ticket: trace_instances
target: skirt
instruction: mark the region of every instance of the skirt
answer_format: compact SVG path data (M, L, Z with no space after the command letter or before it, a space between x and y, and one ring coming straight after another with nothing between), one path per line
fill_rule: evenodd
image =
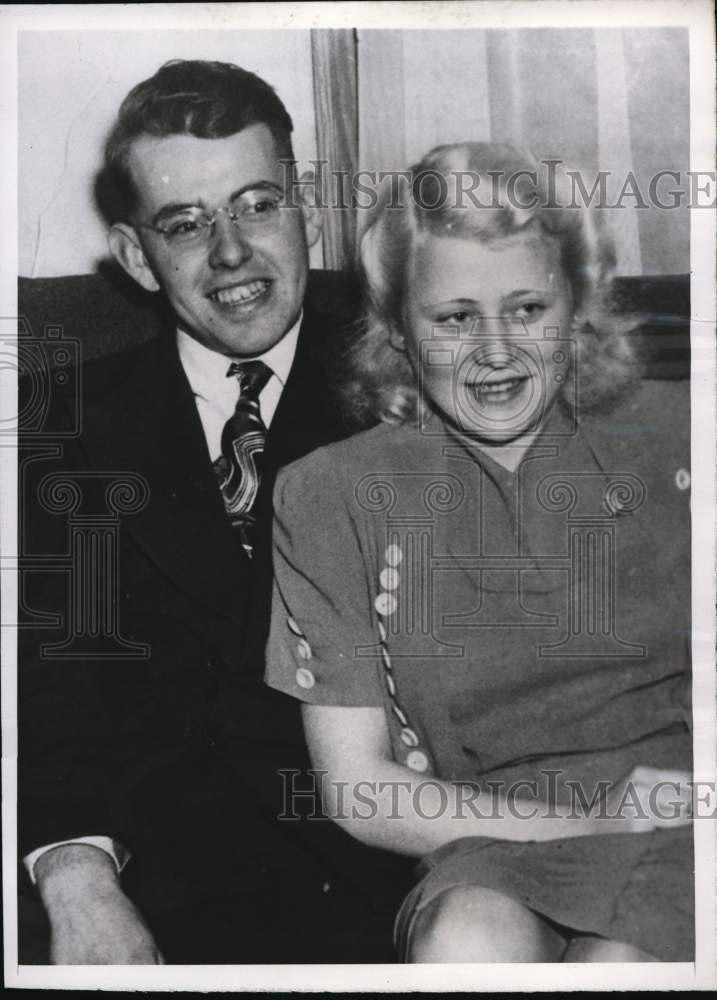
M599 835L541 842L515 842L476 837L462 838L444 845L422 859L415 870L419 880L404 901L396 919L394 937L400 961L405 961L416 917L444 892L459 886L474 885L503 893L559 926L567 938L580 934L590 934L635 946L661 960L671 962L694 961L694 873L693 832L690 825L671 830L663 829L648 833Z

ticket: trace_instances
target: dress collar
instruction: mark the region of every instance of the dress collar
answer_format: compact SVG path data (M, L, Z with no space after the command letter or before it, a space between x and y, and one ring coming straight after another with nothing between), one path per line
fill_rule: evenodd
M531 455L538 445L557 445L575 436L577 429L575 415L562 398L558 397L550 409L542 425L535 434L523 456L514 469L510 470L494 459L480 444L477 440L434 413L427 416L422 425L424 432L428 429L430 435L436 434L437 428L442 427L445 436L443 440L444 446L458 445L489 473L491 477L503 482L511 481L519 472L523 464Z

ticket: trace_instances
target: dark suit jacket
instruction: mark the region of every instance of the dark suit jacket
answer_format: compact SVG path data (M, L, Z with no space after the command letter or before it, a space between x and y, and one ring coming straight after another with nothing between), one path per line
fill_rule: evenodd
M134 852L126 883L174 961L390 961L390 919L404 885L405 865L358 845L327 820L276 820L286 808L287 771L308 767L297 703L267 688L262 682L271 579L271 493L277 468L345 434L327 375L340 344L340 326L332 317L307 312L299 336L296 358L268 435L253 560L246 557L226 518L193 397L177 355L173 333L84 367L79 436L63 438L75 419L71 392L53 407L53 428L62 442L29 439L21 461L21 529L26 567L22 616L37 623L40 615L60 615L59 627L24 628L20 656L20 853L42 844L88 834L111 834ZM71 530L86 531L94 527L101 548L115 529L118 533L116 580L99 573L81 598L72 593L67 565ZM114 616L115 639L81 640L99 653L86 659L47 647L67 639L79 602L99 593ZM270 923L273 935L257 933L248 954L228 943L193 953L194 937L182 938L202 901L222 932L228 913L245 928ZM108 484L129 474L144 497L108 531ZM81 501L69 514L48 497L56 475L81 489ZM268 900L296 904L298 922L282 926ZM85 606L86 622L99 612Z

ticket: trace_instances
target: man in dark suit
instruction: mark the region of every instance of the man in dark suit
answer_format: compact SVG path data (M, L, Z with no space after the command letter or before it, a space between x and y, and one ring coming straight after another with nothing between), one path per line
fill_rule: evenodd
M179 61L167 64L128 95L107 145L107 170L121 207L110 233L110 249L125 271L147 291L161 292L169 307L164 337L84 367L79 435L62 428L62 398L54 416L62 447L38 452L22 469L23 504L39 513L23 527L29 550L45 559L46 572L29 573L25 602L34 617L61 613L66 638L27 628L20 651L20 850L49 920L52 963L346 962L390 961L390 918L403 881L388 859L359 847L325 819L277 819L298 811L286 797L294 772L308 767L295 704L262 685L271 574L271 492L277 468L346 433L331 391L330 369L338 348L339 326L304 307L309 248L320 236L320 213L292 182L291 119L271 87L252 74L227 64ZM48 565L67 550L67 512L98 533L87 555L84 595ZM115 622L113 628L66 637L68 625L89 614ZM107 514L121 512L118 551L105 553Z

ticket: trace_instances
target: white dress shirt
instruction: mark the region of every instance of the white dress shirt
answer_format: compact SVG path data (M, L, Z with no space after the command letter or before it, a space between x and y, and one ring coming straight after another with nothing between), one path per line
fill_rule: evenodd
M260 412L266 428L270 426L294 360L302 315L294 325L281 340L266 352L253 358L233 359L208 348L181 329L177 329L177 344L180 360L193 393L207 443L210 459L214 462L221 454L221 435L227 420L233 415L239 396L239 383L235 377L226 377L232 360L261 360L271 369L272 374L259 396ZM71 844L86 844L103 850L113 859L119 874L131 856L125 847L107 836L85 836L41 846L26 856L23 861L33 883L35 879L34 868L37 861L43 854L54 848Z
M195 401L207 442L211 460L215 461L221 454L221 435L227 420L233 415L239 395L239 383L235 377L227 377L227 371L233 359L210 349L180 329L177 334L179 356L195 397ZM269 428L294 360L301 320L301 316L297 322L282 339L269 350L255 358L264 362L273 373L259 396L260 411L265 426Z

